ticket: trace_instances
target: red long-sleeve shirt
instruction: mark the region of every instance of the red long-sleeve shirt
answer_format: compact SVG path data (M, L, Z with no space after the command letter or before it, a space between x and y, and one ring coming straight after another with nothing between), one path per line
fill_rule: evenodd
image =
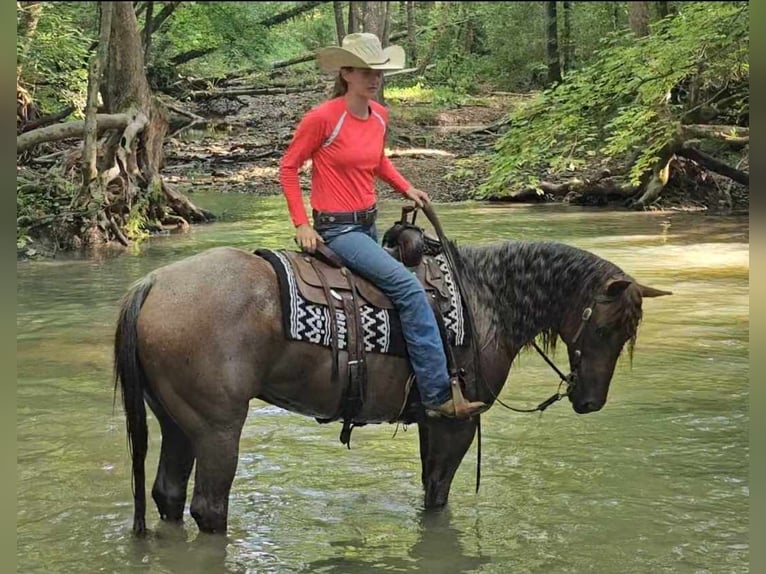
M298 172L307 159L312 159L312 169L310 203L315 210L330 212L350 212L370 208L376 201L374 183L376 175L402 194L411 184L401 175L384 153L386 127L388 120L387 109L371 99L369 117L363 120L353 115L347 108L345 98L341 96L318 105L305 114L297 127L292 140L280 163L280 183L286 198L291 219L295 226L309 222L303 203Z

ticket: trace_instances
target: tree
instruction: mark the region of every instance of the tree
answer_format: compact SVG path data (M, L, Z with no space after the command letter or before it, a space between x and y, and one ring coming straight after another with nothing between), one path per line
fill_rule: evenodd
M629 18L629 24L636 36L641 37L649 36L649 2L645 1L633 1L628 2Z
M564 18L562 34L563 54L563 66L564 72L568 71L572 68L573 62L573 44L571 30L571 17L572 1L563 1L563 12Z
M361 29L361 11L363 2L355 1L349 1L348 6L348 34L359 32Z
M342 6L342 2L337 1L333 1L333 7L336 29L336 33L338 45L341 45L343 37L346 35L344 21Z
M556 0L550 0L546 1L547 13L547 53L548 83L560 82L562 78L559 56L558 43L557 20Z
M151 230L159 230L164 225L187 227L189 222L203 222L214 218L211 214L194 206L184 195L171 188L160 176L163 160L163 142L168 124L166 107L152 96L145 73L142 42L132 2L101 2L101 28L98 52L92 59L89 77L89 96L85 122L68 122L24 133L17 138L17 149L22 150L41 142L79 136L86 140L81 163L83 182L80 193L72 202L82 222L79 232L84 243L92 245L112 241L128 244L132 236L140 236ZM96 114L97 94L100 90L105 114ZM97 151L96 136L100 133L107 134L102 149Z
M362 31L377 35L380 40L381 44L384 48L388 45L388 40L390 28L391 14L391 3L382 1L369 1L363 3L362 18ZM381 85L375 99L382 103L384 100L384 81L381 81Z
M409 56L409 60L413 65L417 63L417 51L415 33L415 17L414 0L406 0L406 16L407 25L406 29L407 35L406 34Z

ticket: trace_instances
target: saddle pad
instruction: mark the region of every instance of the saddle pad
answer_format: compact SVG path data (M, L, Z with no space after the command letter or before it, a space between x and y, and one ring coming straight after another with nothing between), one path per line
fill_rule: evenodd
M288 339L313 343L329 347L331 343L330 310L328 306L315 304L306 300L300 293L297 287L293 269L285 253L281 251L268 249L257 249L255 254L265 259L273 266L278 278L284 331ZM400 320L396 311L375 307L360 299L360 311L364 337L365 351L406 357L406 343L403 336ZM437 259L441 270L445 274L450 296L449 310L443 315L450 342L454 346L463 346L468 344L470 340L461 297L453 282L449 267L443 255L438 255ZM344 351L347 347L346 313L341 309L336 309L339 348Z

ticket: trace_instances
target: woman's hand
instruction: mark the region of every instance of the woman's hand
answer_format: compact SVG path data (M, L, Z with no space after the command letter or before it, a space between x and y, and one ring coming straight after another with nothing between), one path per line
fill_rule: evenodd
M314 253L317 246L317 242L325 243L321 236L316 232L312 226L306 223L299 225L296 229L296 243L304 250L310 253Z
M413 200L418 207L422 208L426 204L430 204L430 198L427 193L411 185L411 187L403 193L409 199Z

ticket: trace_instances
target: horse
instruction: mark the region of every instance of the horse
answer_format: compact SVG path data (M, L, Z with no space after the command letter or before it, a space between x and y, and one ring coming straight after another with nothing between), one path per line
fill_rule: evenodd
M272 265L255 253L233 247L214 247L153 270L133 283L122 298L114 341L115 394L120 387L131 454L134 503L133 531L140 536L146 532L145 461L148 439L145 405L149 405L159 423L162 437L159 463L151 494L163 522L182 523L190 474L196 462L194 489L189 511L202 533L227 533L229 495L238 464L239 442L251 398L320 420L336 414L343 391L331 382L333 355L327 347L286 338L282 321L278 278ZM494 404L505 383L516 354L540 340L546 348L554 348L557 340L564 341L576 383L567 396L576 414L594 413L604 407L616 363L627 344L631 357L642 315L642 299L672 294L640 284L614 264L586 250L555 242L500 241L484 245L453 244L455 269L465 290L465 301L473 313L475 350L455 348L456 361L469 373L482 373L466 387L471 399ZM425 510L446 506L453 477L475 436L479 417L463 420L422 416L417 419ZM364 404L353 420L358 424L392 423L399 420L411 373L406 357L367 353L368 377Z

